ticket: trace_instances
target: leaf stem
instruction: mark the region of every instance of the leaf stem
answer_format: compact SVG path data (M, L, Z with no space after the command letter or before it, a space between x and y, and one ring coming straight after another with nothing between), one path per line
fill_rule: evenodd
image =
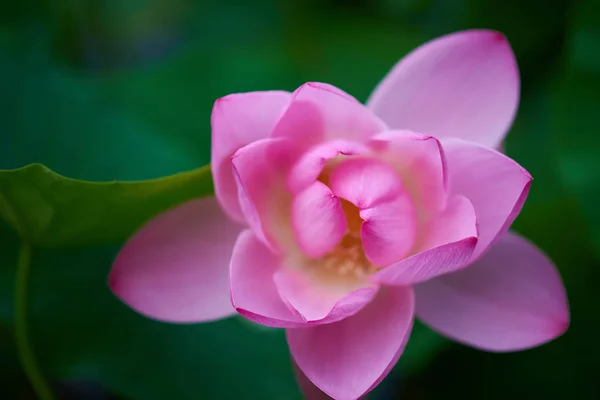
M32 248L30 244L24 241L20 249L17 267L15 287L15 334L19 357L22 366L37 396L41 400L55 400L50 386L45 379L38 366L28 337L27 324L27 316L28 306L27 302L28 294L28 285Z

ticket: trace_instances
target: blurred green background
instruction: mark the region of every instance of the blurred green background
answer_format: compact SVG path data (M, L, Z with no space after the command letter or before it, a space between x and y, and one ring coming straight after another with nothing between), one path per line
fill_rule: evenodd
M506 143L506 151L532 173L534 180L529 199L514 227L548 253L561 270L571 302L572 324L567 334L547 346L515 354L488 354L447 341L418 324L405 354L388 379L371 395L370 399L437 399L446 396L468 399L544 398L549 399L600 399L600 302L597 291L600 280L600 156L600 1L534 0L370 0L33 0L2 2L0 9L0 169L14 169L37 161L67 177L98 181L150 179L200 167L209 162L211 106L216 98L234 92L273 89L292 90L306 81L322 81L337 85L362 100L398 59L425 40L465 28L491 28L505 32L516 53L522 77L522 101L517 119ZM118 303L106 287L106 276L120 242L109 243L35 246L29 280L29 336L41 369L61 399L300 399L282 331L263 329L237 318L208 325L176 326L149 321ZM18 361L14 331L14 281L20 238L0 219L0 399L35 399Z

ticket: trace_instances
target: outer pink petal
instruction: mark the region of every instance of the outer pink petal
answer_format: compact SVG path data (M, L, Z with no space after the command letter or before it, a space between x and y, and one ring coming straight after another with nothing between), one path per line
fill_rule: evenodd
M370 140L370 144L379 157L393 165L401 174L404 187L411 193L415 203L419 205L420 219L427 220L431 214L435 214L445 208L447 193L445 157L440 142L433 137L408 131L390 131L376 135Z
M230 157L240 148L257 140L269 137L276 123L291 99L291 93L280 91L268 91L266 92L254 92L230 95L217 100L214 105L211 119L212 133L211 167L214 179L215 193L217 198L228 215L238 222L244 221L238 201L237 190L231 168Z
M379 289L379 285L368 284L355 290L327 285L308 279L306 275L298 271L287 269L276 272L274 277L276 286L283 301L303 319L308 323L316 325L338 321L355 314L371 301Z
M452 272L465 267L469 262L477 243L477 232L475 212L469 200L461 196L454 196L448 203L448 207L428 224L417 248L418 252L414 255L396 263L374 274L371 279L376 282L393 285L408 285L428 280L436 276Z
M377 297L356 315L335 323L300 329L287 329L287 338L293 358L306 377L325 393L337 400L354 400L371 390L386 376L397 361L404 348L412 327L414 303L413 293L411 287L400 287L383 289Z
M210 321L226 317L234 313L228 297L228 267L235 239L242 228L231 221L225 216L215 198L194 199L158 216L143 227L128 241L115 260L109 278L109 286L120 299L136 311L151 318L171 322L181 323Z
M234 249L230 266L230 290L231 302L237 311L246 318L260 324L272 327L296 327L304 325L304 321L298 316L291 312L281 299L277 291L273 278L281 263L281 259L275 255L260 241L255 237L251 231L247 230L240 234Z
M472 202L477 218L479 233L479 240L473 255L473 260L480 256L498 236L506 232L519 213L527 196L532 178L530 174L517 163L499 152L480 145L459 140L443 140L443 145L447 159L451 193L465 196Z
M290 167L290 154L292 150L288 141L281 139L265 139L256 141L238 150L231 160L238 188L239 201L246 222L258 238L274 250L279 250L286 242L293 243L294 241L290 222L289 209L292 200L285 188L285 180L286 174Z
M273 137L285 137L294 141L296 146L300 149L306 149L327 140L344 139L362 142L373 135L386 129L385 124L369 110L349 95L330 85L318 83L307 83L296 90L293 95L293 99L286 111L278 122L273 132Z
M531 244L517 235L508 233L475 264L457 273L443 276L416 286L417 304L417 314L421 320L436 330L460 342L489 351L512 351L526 349L546 343L564 333L569 324L569 313L565 291L558 273L550 260Z
M497 147L512 123L517 109L519 98L519 72L513 52L505 37L498 32L483 30L470 30L444 36L426 43L402 59L381 82L366 104L393 129L407 129L425 133L438 137L453 137L467 139L491 147Z
M288 178L287 184L290 191L295 194L302 190L314 182L322 172L327 162L340 155L354 155L366 153L370 150L365 146L356 142L344 140L331 140L316 146L302 155L293 167Z
M346 217L339 199L333 195L330 189L320 181L316 181L296 196L292 203L292 223L296 239L300 248L304 254L312 258L321 257L333 249L345 234L347 227Z

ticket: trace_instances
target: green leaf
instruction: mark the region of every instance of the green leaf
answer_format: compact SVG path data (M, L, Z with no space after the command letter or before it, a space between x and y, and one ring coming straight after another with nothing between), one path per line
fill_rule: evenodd
M128 237L148 219L166 209L190 199L212 194L212 179L209 165L193 171L148 181L97 183L70 179L57 174L42 165L35 164L16 170L0 170L0 217L16 230L23 239L40 246L57 247L110 243L116 243Z

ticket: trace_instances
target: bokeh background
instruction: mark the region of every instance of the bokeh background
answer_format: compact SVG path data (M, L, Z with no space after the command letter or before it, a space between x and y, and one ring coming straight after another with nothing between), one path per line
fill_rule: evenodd
M505 144L507 153L530 171L534 180L529 199L513 227L549 254L561 270L570 298L572 325L566 335L543 347L514 354L488 354L449 342L418 324L405 355L387 380L371 395L371 399L436 399L450 397L469 399L600 399L600 206L600 45L600 2L592 0L506 0L502 1L470 0L26 0L1 2L0 11L0 169L14 169L37 161L68 177L100 181L150 179L196 168L209 162L211 106L216 98L234 92L273 89L292 90L308 80L332 83L362 100L396 61L417 45L436 36L465 28L493 28L506 34L515 51L521 71L522 96L519 114ZM124 307L106 288L106 276L120 243L105 246L35 249L30 278L30 337L41 368L61 399L122 399L141 400L182 399L300 399L282 331L261 328L236 318L202 326L172 326L147 320ZM14 279L19 239L6 223L0 221L0 399L35 399L18 361L14 337Z

